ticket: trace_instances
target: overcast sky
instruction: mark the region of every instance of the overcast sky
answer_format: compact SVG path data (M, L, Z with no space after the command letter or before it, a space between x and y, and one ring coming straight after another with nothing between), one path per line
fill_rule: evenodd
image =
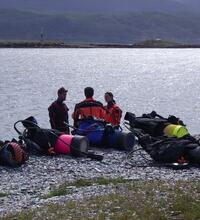
M11 8L19 10L26 10L51 11L63 12L64 11L94 11L94 12L99 11L106 11L110 12L115 11L138 11L136 10L144 11L148 10L157 11L165 11L163 10L170 11L191 11L196 12L200 11L200 0L0 0L0 8Z

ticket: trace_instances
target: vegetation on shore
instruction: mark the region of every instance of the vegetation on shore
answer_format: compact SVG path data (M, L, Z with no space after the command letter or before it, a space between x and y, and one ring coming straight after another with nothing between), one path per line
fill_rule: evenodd
M44 199L47 199L56 196L58 196L70 194L70 192L69 188L74 187L78 188L82 187L86 187L94 185L110 185L108 184L116 185L121 183L125 183L129 180L122 179L124 178L109 179L102 177L98 178L92 179L80 179L73 182L68 182L64 183L57 187L51 190L47 195L41 197Z
M115 192L110 194L88 198L83 200L75 201L69 201L63 204L50 204L44 207L7 216L3 218L4 220L17 219L21 220L28 219L73 219L119 219L123 220L127 219L140 220L138 219L159 220L185 219L190 220L200 219L200 181L186 181L168 182L156 180L152 181L123 181L123 184L121 181L114 181ZM83 179L81 184L85 185ZM77 182L73 184L79 186ZM113 183L111 179L109 183Z
M109 44L103 43L73 43L73 44L61 42L61 41L10 41L0 41L0 48L200 48L200 45L196 44L187 44L179 43L157 39L153 39L151 40L147 40L133 44L114 44L107 43Z
M89 45L79 44L65 44L64 42L58 41L25 41L21 40L9 41L2 41L4 40L0 41L0 48L66 48L79 48L89 47Z
M0 192L0 198L8 196L8 193Z

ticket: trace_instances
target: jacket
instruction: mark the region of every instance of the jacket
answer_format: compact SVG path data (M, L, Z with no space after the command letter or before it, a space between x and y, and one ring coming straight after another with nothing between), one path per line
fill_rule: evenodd
M75 126L76 126L77 121L80 120L86 119L90 118L101 119L105 120L105 110L102 103L93 99L94 98L88 98L83 101L77 104L76 104L73 115L72 116L74 120Z
M118 126L120 125L120 121L122 116L122 111L119 107L118 105L117 105L113 102L110 103L109 102L107 106L105 106L106 112L105 117L105 121L112 124L113 125Z

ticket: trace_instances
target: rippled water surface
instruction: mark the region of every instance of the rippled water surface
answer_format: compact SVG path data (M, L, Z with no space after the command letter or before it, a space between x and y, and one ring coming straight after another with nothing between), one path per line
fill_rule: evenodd
M87 86L93 86L95 89L95 98L103 102L103 95L105 91L112 90L118 103L122 108L124 112L129 111L135 112L137 115L154 110L163 115L175 114L183 119L192 133L200 133L200 49L0 49L0 124L0 139L7 139L17 135L13 128L14 122L18 120L32 115L36 117L40 125L44 127L49 127L48 114L47 108L56 97L57 90L61 85L69 89L68 97L66 102L70 109L70 114L72 113L75 103L83 99L83 89Z

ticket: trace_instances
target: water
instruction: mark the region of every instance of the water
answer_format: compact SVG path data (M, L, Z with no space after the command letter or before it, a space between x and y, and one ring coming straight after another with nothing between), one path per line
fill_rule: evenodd
M0 139L4 140L13 137L17 137L16 133L13 128L14 122L20 119L23 119L31 115L35 116L39 123L43 127L49 127L48 113L47 109L51 102L55 100L57 89L62 86L67 87L69 91L66 103L70 109L70 116L73 111L74 105L78 102L83 99L83 89L87 86L93 86L95 89L95 98L103 102L104 91L113 91L118 104L122 107L124 113L128 111L134 112L138 115L155 110L162 115L167 116L170 114L174 114L180 117L188 126L191 133L200 133L200 89L199 85L200 79L200 49L0 49L0 120L1 124L0 129Z

